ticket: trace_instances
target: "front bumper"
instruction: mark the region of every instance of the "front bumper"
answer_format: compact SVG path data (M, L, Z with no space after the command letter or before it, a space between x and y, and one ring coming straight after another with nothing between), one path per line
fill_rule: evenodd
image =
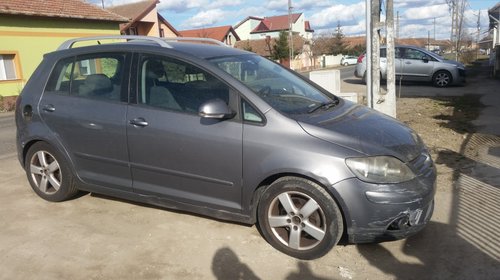
M433 213L436 175L435 167L431 166L426 171L413 180L405 183L379 185L364 182L356 178L351 178L340 182L332 186L331 190L336 196L344 215L349 242L358 243L375 242L400 239L410 236L423 229L430 219Z

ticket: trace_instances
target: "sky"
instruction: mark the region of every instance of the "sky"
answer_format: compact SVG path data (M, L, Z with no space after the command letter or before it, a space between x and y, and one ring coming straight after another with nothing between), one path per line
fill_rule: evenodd
M186 0L182 1L176 0L161 0L158 6L160 14L178 30L203 28L226 25L235 25L248 16L254 16L261 17L288 14L288 0ZM306 20L309 20L314 31L315 36L325 34L333 34L338 24L346 36L365 35L365 0L292 0L293 13L303 13ZM451 18L448 5L446 0L394 0L394 11L395 17L399 12L399 38L426 38L429 34L431 38L442 39L449 39L451 30ZM496 0L468 0L469 4L465 13L465 26L469 34L476 38L478 31L477 27L479 18L481 28L479 33L481 38L485 36L489 25L487 10L500 2ZM99 5L104 1L105 7L139 1L137 0L86 0Z

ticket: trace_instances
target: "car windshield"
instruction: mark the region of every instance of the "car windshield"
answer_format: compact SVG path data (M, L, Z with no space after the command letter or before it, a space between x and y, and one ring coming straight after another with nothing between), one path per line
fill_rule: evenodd
M338 103L338 99L335 96L326 94L317 89L296 75L277 64L269 60L257 55L247 54L249 55L227 56L208 59L219 68L230 74L248 87L274 108L279 111L286 114L309 114L318 111L318 109L329 109Z

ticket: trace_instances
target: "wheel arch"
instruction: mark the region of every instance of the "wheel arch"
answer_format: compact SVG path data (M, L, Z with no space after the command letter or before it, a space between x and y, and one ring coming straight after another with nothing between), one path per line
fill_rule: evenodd
M450 80L447 86L452 84L454 81L454 77L451 71L447 69L443 68L440 68L435 71L434 72L431 77L431 81L435 86L435 82L434 81L437 74L441 72L446 72L449 76Z
M328 183L323 180L319 179L299 173L295 172L285 172L273 174L267 177L254 189L249 206L250 206L251 219L252 223L257 223L257 210L258 206L261 196L267 188L269 186L274 182L279 179L286 177L294 177L303 179L308 180L318 185L325 190L330 195L337 205L340 211L342 218L343 227L343 231L342 236L345 236L348 224L347 223L348 219L346 217L346 208L345 204L343 200L338 193L333 190L333 188L327 187Z

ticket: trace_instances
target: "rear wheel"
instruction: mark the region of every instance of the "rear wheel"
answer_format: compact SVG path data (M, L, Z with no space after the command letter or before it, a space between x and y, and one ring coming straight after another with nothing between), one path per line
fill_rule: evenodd
M73 197L78 191L74 185L73 176L68 167L66 160L51 146L44 142L39 142L34 144L29 149L26 156L25 164L25 168L29 182L34 191L41 197L46 200L56 202L66 200Z
M442 70L437 72L433 75L433 82L434 86L439 87L445 87L449 85L452 81L452 77L450 73L447 71Z
M291 256L301 259L314 259L325 255L332 247L338 243L343 231L342 215L335 201L322 187L311 181L294 177L284 177L271 184L261 197L258 208L258 225L263 236L273 247Z

